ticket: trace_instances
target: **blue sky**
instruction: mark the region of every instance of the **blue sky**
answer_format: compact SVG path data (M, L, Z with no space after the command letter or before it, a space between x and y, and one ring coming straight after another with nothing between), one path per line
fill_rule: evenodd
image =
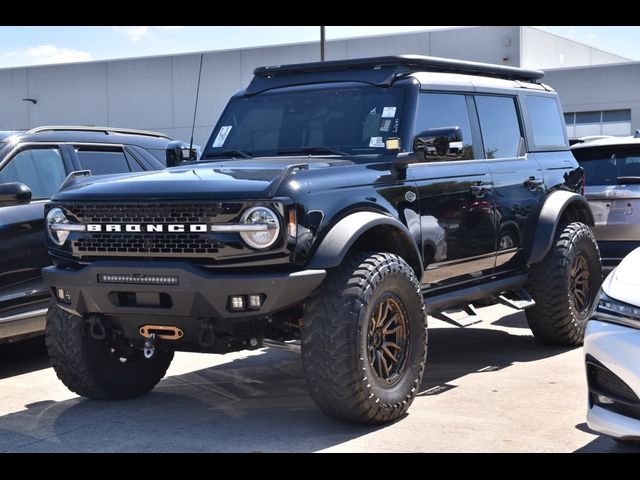
M96 27L79 26L75 27L29 27L1 26L0 31L0 68L5 67L83 61L189 52L317 40L319 36L319 26L291 26L269 27L263 26L239 27L225 26L221 27L141 26L113 27L104 26ZM589 44L640 61L640 27L570 26L544 26L539 28ZM378 34L444 28L448 27L398 26L327 26L326 30L328 39Z

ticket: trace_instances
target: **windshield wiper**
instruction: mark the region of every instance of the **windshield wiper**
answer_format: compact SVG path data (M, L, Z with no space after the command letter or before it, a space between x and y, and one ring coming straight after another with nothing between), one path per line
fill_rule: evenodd
M229 158L232 157L240 157L244 159L252 159L253 157L246 152L239 150L227 150L219 152L205 154L204 158L225 157Z
M342 156L348 156L349 154L345 152L335 148L322 146L312 146L308 147L304 147L278 150L278 154L302 153L306 153L311 154L315 153L319 154L326 153Z

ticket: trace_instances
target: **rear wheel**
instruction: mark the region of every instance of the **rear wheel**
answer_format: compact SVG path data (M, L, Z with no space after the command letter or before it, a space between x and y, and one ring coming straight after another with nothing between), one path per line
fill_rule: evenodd
M420 384L425 365L427 341L426 315L419 283L411 267L398 255L386 253L357 253L347 257L341 266L328 278L321 291L306 304L302 336L302 359L305 379L312 397L322 411L333 417L357 423L376 424L391 421L403 415L412 403Z
M98 341L91 335L89 322L82 318L68 313L56 306L52 306L47 313L46 332L46 344L51 363L59 379L72 391L82 396L96 399L113 400L125 399L139 396L151 390L163 377L173 358L173 352L157 351L151 359L145 359L141 351L129 352L125 355L109 344L108 337Z
M534 336L544 343L564 345L582 345L587 322L595 296L602 282L602 268L597 243L589 227L579 222L569 224L558 226L553 246L541 263L531 266L527 289L537 304L526 311L527 320Z

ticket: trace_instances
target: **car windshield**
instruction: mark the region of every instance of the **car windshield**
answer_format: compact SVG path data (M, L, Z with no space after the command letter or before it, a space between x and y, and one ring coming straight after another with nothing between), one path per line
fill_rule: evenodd
M592 185L616 185L619 181L625 177L640 177L640 144L629 146L607 146L588 148L578 148L571 151L585 171L585 183L587 186Z
M281 93L270 93L234 99L230 104L208 142L204 158L280 155L295 154L369 154L382 153L386 138L398 136L404 93L401 88L362 87L325 90L309 90Z

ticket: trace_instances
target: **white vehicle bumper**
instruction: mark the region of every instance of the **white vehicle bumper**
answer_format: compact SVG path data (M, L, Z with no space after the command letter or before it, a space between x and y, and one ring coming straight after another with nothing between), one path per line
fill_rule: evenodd
M620 379L635 393L636 399L640 396L640 330L633 328L595 320L591 320L588 324L584 345L585 358L594 360ZM603 391L594 381L589 380L589 408L587 418L588 425L591 429L616 438L631 437L636 437L640 439L640 400L635 407L632 400L631 407L623 407L624 413L612 405L595 405L593 399L595 391ZM623 404L617 402L618 407Z

